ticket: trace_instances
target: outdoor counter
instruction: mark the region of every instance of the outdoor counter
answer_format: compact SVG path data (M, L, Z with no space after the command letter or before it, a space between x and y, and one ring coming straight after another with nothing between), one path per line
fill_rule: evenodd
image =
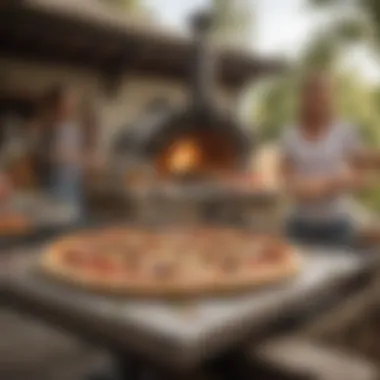
M185 301L181 302L108 297L84 292L48 279L44 278L36 272L37 257L42 247L30 252L12 254L7 262L7 269L3 275L3 290L5 299L11 304L33 314L37 317L60 326L117 352L132 352L149 360L168 368L189 370L233 347L243 343L285 316L309 307L310 303L331 295L346 285L348 281L366 273L375 267L378 258L372 254L357 254L349 250L336 250L317 248L304 250L302 270L297 277L285 283L233 297Z

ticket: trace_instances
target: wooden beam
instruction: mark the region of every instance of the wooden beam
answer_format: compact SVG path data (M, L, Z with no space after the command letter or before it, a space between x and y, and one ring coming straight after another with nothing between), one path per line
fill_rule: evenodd
M0 30L5 25L13 27L13 33L34 34L36 39L51 37L53 35L45 32L51 30L60 42L62 37L68 39L73 47L78 45L78 51L83 48L84 50L87 43L104 52L98 56L103 56L107 65L108 57L118 53L108 53L109 45L115 46L115 52L119 47L136 43L142 46L139 57L135 54L128 54L128 62L132 57L135 63L150 59L154 61L173 60L179 65L186 65L186 61L191 58L191 44L175 40L161 38L147 33L127 31L127 29L112 28L110 25L97 23L85 22L75 18L69 18L65 15L56 14L52 15L47 12L39 12L31 10L16 11L17 6L0 13ZM266 62L252 60L247 54L240 54L226 51L220 53L222 75L238 75L247 79L255 70L266 71ZM175 57L177 53L181 57L177 61ZM236 70L240 73L229 73Z

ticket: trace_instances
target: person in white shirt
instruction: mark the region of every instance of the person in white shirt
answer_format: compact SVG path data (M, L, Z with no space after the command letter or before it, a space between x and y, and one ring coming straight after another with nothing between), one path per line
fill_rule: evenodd
M281 143L282 157L282 170L285 186L293 202L287 225L289 237L302 241L326 243L348 243L353 235L353 230L349 204L347 195L353 191L369 186L372 182L364 169L380 167L380 152L371 152L363 147L355 127L340 119L336 113L335 102L334 83L328 76L321 74L315 74L305 79L300 90L299 117L296 123L285 128Z

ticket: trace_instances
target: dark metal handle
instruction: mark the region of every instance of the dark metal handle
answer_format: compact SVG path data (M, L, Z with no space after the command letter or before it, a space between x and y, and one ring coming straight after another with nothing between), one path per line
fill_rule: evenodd
M193 101L193 106L196 112L199 111L200 113L206 109L210 108L212 100L213 92L214 70L215 66L214 59L209 41L210 33L213 23L213 17L211 13L202 12L197 14L192 17L192 24L194 36L194 56L192 64L191 77L191 81Z

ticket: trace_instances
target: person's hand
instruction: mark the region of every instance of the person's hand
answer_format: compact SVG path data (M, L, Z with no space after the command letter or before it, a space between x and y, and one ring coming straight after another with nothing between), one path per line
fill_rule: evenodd
M352 188L352 184L356 183L355 182L355 178L347 174L343 174L338 176L333 177L327 176L316 177L304 180L303 179L302 189L301 193L304 198L311 200L321 199L332 196L332 195L339 194Z
M379 180L378 176L376 172L368 171L370 172L359 173L357 176L355 183L353 187L353 190L361 191L362 190L366 190L370 189L379 184Z
M358 191L366 189L372 186L378 181L376 177L373 173L366 172L360 171L351 171L353 172L348 172L341 175L337 177L333 180L333 186L336 190L341 192L346 191Z
M313 201L319 199L324 198L330 194L335 190L335 185L330 178L322 177L313 177L315 178L304 179L300 182L296 181L293 182L289 185L296 197L305 202Z
M351 190L353 186L356 182L356 179L352 172L344 172L340 174L333 177L329 179L329 186L328 184L329 189L332 193L337 192L335 193L340 193L349 190Z

